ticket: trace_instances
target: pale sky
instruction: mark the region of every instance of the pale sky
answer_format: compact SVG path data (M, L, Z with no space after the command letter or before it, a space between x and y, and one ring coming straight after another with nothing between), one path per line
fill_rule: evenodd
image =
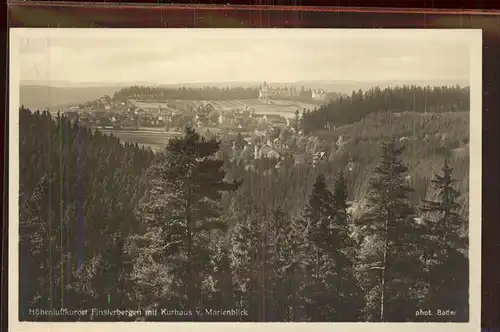
M122 83L145 82L156 84L236 82L254 82L258 81L291 82L306 80L343 80L366 81L415 80L469 80L470 37L465 30L362 30L314 30L310 29L290 30L242 29L184 29L140 30L105 29L25 29L19 34L19 73L21 81L48 83L52 81L64 81L74 83Z

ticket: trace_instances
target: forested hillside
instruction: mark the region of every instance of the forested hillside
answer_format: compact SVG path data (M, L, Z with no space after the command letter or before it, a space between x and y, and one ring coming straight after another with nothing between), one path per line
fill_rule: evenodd
M307 132L313 132L317 130L356 123L364 117L370 114L382 112L401 112L410 111L423 113L446 112L458 112L469 111L469 100L470 90L468 86L464 88L459 86L451 87L446 86L440 87L401 86L387 88L382 90L377 87L371 89L364 92L361 90L352 92L351 96L339 98L321 106L318 109L306 111L303 117L303 129Z
M310 152L325 151L329 157L327 161L319 164L314 168L307 165L297 165L292 161L282 160L279 170L275 168L277 161L262 161L258 165L262 171L256 172L237 161L227 166L230 176L248 179L237 193L238 201L246 207L251 206L263 213L279 208L294 214L299 213L305 202L304 197L312 188L312 184L317 174L325 174L327 183L332 184L334 176L340 171L345 172L345 178L349 186L349 200L355 201L351 209L357 211L364 203L363 197L367 192L371 175L379 159L379 150L380 142L394 137L406 147L403 156L409 168L407 176L415 191L410 198L414 204L418 204L419 200L425 198L434 198L435 193L429 186L433 175L440 170L446 155L454 168L454 173L457 179L456 185L462 194L460 199L462 216L466 219L468 215L469 165L469 112L419 114L414 112L399 114L387 112L370 115L355 124L343 126L329 131L316 131L313 137L292 140L292 144L305 146ZM281 188L279 192L273 191L277 187Z
M434 113L426 114L411 112L396 114L388 112L370 115L355 124L341 127L327 134L329 140L337 140L330 154L329 174L346 165L352 170L347 171L352 194L351 198L357 200L365 194L369 184L369 176L376 166L379 156L378 146L380 141L386 141L394 137L405 147L403 157L409 169L407 174L409 182L416 191L410 196L416 204L420 198L434 198L435 192L430 187L430 182L433 176L440 170L445 158L452 164L457 181L456 185L462 194L460 200L462 217L467 218L469 199L469 112L441 113Z
M440 92L427 92L416 100L433 100L423 111L409 112L402 106L407 97L390 90L372 93L381 101L375 113L354 93L349 107L340 112L334 102L305 115L301 122L312 134L304 138L308 149L327 151L328 159L316 165L296 164L292 159L274 160L262 159L252 168L224 156L231 145L203 137L189 128L183 137L169 140L164 152L156 154L85 129L60 117L52 119L48 115L20 109L20 318L34 320L26 311L30 308L117 308L144 309L167 308L175 312L171 315L139 318L144 320L263 321L468 321L468 271L467 242L468 214L469 116L467 99L461 100L461 90L449 90L458 96L453 103L438 98ZM445 308L455 311L454 315L415 316L416 311L425 308L435 310ZM81 320L135 320L139 317L85 316ZM323 114L336 127L316 125ZM210 314L211 310L236 310L237 315Z

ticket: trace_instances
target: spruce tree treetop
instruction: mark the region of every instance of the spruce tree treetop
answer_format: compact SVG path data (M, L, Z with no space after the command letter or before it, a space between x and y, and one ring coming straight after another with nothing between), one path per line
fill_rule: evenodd
M371 180L371 189L368 194L367 201L367 211L359 221L366 241L373 241L368 252L361 259L365 273L364 277L367 289L371 289L372 299L379 298L371 306L369 315L379 321L402 321L413 319L414 311L406 309L418 304L423 297L423 291L420 286L424 278L421 258L423 254L423 247L422 228L414 221L414 209L409 200L409 196L412 190L405 177L407 169L401 158L404 148L397 146L396 139L392 139L382 144L382 153L380 161Z
M351 217L348 211L350 205L348 201L348 190L346 181L343 172L339 172L335 180L335 183L333 191L333 200L335 215L333 225L338 231L337 237L340 245L349 257L354 258L354 245L355 243L354 238L351 237L352 231Z
M422 200L423 206L419 209L428 216L432 216L428 223L432 235L440 239L440 242L446 242L448 246L453 246L457 249L464 249L465 245L465 241L460 234L465 228L464 222L459 213L460 206L457 201L461 194L453 187L457 180L452 178L453 169L449 164L448 158L445 158L444 164L442 168L442 175L436 174L434 178L431 182L434 188L438 193L438 198L436 201L428 200Z
M371 190L367 197L369 206L376 207L372 210L377 216L383 214L393 218L406 217L414 213L413 209L409 204L408 199L413 190L409 185L405 179L406 173L408 170L407 166L402 162L401 156L404 151L404 146L398 147L395 139L393 138L386 142L382 142L381 147L382 153L379 165L375 168L374 175L371 179ZM368 213L365 217L369 217Z
M429 307L436 309L445 307L457 311L457 315L453 317L440 317L439 320L450 321L468 321L469 293L469 263L467 255L467 236L462 234L465 223L458 213L460 206L456 201L460 194L453 186L455 181L452 177L453 168L449 166L449 160L445 159L442 169L442 175L437 174L431 182L439 195L435 201L423 200L423 205L420 210L424 213L424 220L427 227L426 238L427 242L426 259L429 271Z
M339 172L335 180L335 183L333 193L333 197L336 210L347 211L348 207L349 207L348 200L348 193L347 184L344 175L343 171Z
M423 211L437 211L441 212L446 221L449 221L449 227L454 230L458 230L462 224L459 223L460 218L455 211L460 207L456 200L460 197L460 193L454 189L454 184L457 182L452 177L453 168L450 167L448 158L446 158L442 169L442 175L436 174L434 178L431 182L434 188L438 190L440 201L438 202L434 201L424 200L426 206L423 207Z
M332 218L334 214L333 204L333 198L331 192L327 189L324 175L318 175L314 184L312 192L309 199L309 202L304 212L304 216L314 225L316 225L321 228L326 228L329 223L329 218ZM316 236L320 236L319 232Z

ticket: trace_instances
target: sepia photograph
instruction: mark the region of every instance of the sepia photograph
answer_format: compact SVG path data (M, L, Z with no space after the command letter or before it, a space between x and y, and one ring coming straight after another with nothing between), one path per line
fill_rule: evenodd
M10 299L13 321L39 324L120 322L125 323L210 322L223 323L419 323L460 331L478 323L480 310L481 144L481 30L255 29L12 29L10 37L10 235Z

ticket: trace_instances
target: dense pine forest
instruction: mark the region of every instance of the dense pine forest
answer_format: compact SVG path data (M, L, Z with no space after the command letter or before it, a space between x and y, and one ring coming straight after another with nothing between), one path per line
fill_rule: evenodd
M306 132L312 132L316 130L356 123L364 117L370 114L384 112L402 112L407 111L423 113L446 112L459 112L468 111L469 105L469 87L464 88L459 86L452 87L444 86L433 87L407 86L397 86L383 89L376 87L364 92L361 90L352 92L351 96L339 98L321 106L318 109L306 111L303 117L303 127Z
M20 305L20 320L147 321L369 322L468 321L469 295L468 229L469 105L468 89L405 87L359 93L296 116L295 126L309 134L301 138L290 137L291 143L309 150L327 150L328 158L314 167L284 158L276 168L276 161L262 159L253 170L239 160L227 157L229 143L204 137L187 127L183 137L170 139L160 154L86 128L65 118L20 108ZM46 316L29 313L31 309L167 309L168 313L148 316ZM423 314L430 309L434 315Z
M49 114L20 109L20 189L19 193L20 221L20 317L26 317L29 308L81 307L88 305L99 305L103 295L111 292L118 299L124 290L121 286L125 276L119 262L124 240L137 224L133 213L146 187L144 174L154 158L153 153L129 144L123 145L115 138L91 131L62 117L52 118Z

